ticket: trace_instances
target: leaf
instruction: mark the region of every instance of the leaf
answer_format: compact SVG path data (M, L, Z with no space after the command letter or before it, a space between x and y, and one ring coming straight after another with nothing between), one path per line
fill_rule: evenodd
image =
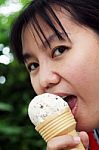
M0 5L4 4L6 0L0 0Z
M12 111L13 109L13 107L9 104L1 102L0 103L0 110L3 111Z
M26 1L28 0L20 0L20 2L24 5L26 5L32 1L30 0Z
M21 133L22 131L23 130L19 127L15 126L9 126L0 124L0 132L6 135L17 135Z

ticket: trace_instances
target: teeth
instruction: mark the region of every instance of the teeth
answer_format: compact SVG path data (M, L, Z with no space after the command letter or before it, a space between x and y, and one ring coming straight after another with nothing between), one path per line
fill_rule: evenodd
M64 96L62 97L63 99L67 97L68 96Z
M69 95L68 96L64 96L62 97L64 101L68 102L66 101L68 101L67 98Z
M64 101L68 102L70 99L72 95L67 95L69 96L65 96L63 97Z
M62 96L63 100L64 99L69 96Z

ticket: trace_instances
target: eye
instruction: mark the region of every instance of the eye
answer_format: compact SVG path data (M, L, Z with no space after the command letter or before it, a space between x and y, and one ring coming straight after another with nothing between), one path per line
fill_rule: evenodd
M38 68L39 64L37 63L31 63L28 65L28 69L30 72L36 70Z
M53 58L59 56L63 53L64 53L65 50L69 50L71 48L63 45L61 46L57 46L59 47L54 48L52 56Z

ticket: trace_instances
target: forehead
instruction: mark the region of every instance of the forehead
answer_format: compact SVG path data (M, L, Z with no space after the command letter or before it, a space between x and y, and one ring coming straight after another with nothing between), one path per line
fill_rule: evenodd
M45 36L46 38L49 42L50 44L53 39L56 40L54 39L58 37L56 36L55 36L54 32L49 28L51 27L47 27L49 26L43 21L42 23L42 19L40 22L42 31L43 31L44 36L43 36L41 32L37 29L37 32L34 27L31 23L27 25L27 26L24 30L22 34L22 42L23 52L24 54L26 50L27 53L27 51L31 52L30 51L32 52L33 48L38 49L43 49L47 47L48 45L48 44L44 37Z
M36 18L37 21L35 23L34 19L30 19L32 20L28 23L28 25L24 27L22 34L22 38L25 34L25 33L27 30L28 28L28 32L29 31L36 36L35 37L39 36L38 35L38 34L42 35L40 29L37 27L39 26L45 35L46 37L50 35L50 33L51 35L53 31L51 27L37 14L36 16L37 20ZM62 10L62 8L58 8L56 9L55 7L54 11L57 17L62 24L61 18L65 18L70 19L70 14L66 12L66 10ZM55 17L52 17L50 13L49 14L50 19L51 17L51 21L55 27L59 32L62 32L62 30L59 24L55 19ZM65 13L63 12L65 11Z
M74 21L72 17L67 11L62 8L58 7L56 7L53 9L59 21L64 29L66 33L66 35L63 30L59 24L51 14L49 14L50 18L51 18L51 22L52 22L55 28L56 29L54 30L38 15L36 15L37 20L36 24L32 19L28 24L23 30L22 35L22 40L23 50L25 50L27 46L27 45L31 44L29 45L35 45L37 47L41 48L41 45L45 46L44 45L44 43L46 48L46 44L48 47L48 42L50 43L51 42L56 39L57 40L59 40L57 36L56 35L55 30L58 30L58 31L63 37L67 38L68 33L70 32L70 28L72 28L74 24ZM48 41L47 40L48 38Z

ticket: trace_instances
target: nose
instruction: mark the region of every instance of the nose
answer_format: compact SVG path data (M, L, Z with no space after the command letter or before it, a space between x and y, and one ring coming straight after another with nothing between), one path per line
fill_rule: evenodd
M52 87L60 82L60 78L61 78L57 71L57 67L56 69L53 64L43 63L42 64L42 68L40 65L39 78L39 82L41 87L46 90L47 89Z

